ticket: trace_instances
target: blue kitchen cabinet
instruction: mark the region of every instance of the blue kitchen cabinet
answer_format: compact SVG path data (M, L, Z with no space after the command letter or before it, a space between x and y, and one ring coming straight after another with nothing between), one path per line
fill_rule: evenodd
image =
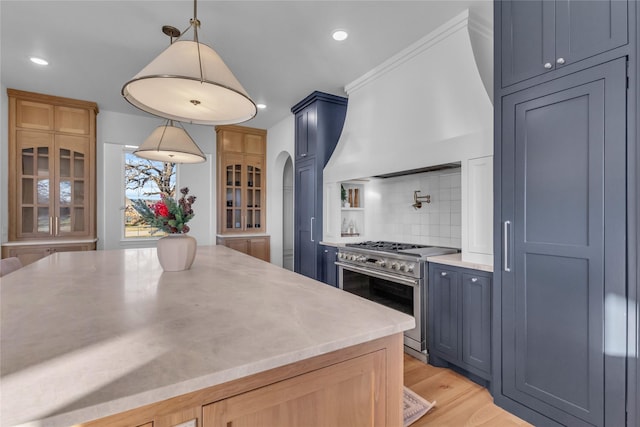
M429 309L429 360L432 365L456 368L483 385L487 385L491 377L491 273L439 264L429 263L429 295L428 299Z
M640 426L640 359L624 350L638 342L638 323L631 306L636 306L640 289L637 272L638 230L638 115L638 21L640 10L636 1L619 0L567 1L534 1L507 0L494 2L495 72L494 193L494 257L492 337L492 392L495 403L537 426Z
M321 281L334 287L338 287L338 267L334 264L337 260L337 255L338 251L336 247L327 245L323 245L322 255L323 265L323 270L322 274Z
M346 113L347 99L345 98L316 91L311 94L290 109L295 116L294 211L294 271L317 280L323 280L323 250L319 244L323 237L323 170L334 150L342 130Z
M626 0L594 0L586 1L564 0L499 1L500 19L495 22L501 26L500 48L502 57L501 66L502 87L504 87L566 66L618 47L628 43L628 27L627 23L628 5Z
M613 344L607 333L626 330L626 318L616 314L605 299L607 295L625 295L625 236L626 92L626 60L622 58L502 98L502 193L500 211L504 244L500 271L502 287L502 394L564 425L587 423L595 426L624 425L625 377L625 358L606 357L613 351Z

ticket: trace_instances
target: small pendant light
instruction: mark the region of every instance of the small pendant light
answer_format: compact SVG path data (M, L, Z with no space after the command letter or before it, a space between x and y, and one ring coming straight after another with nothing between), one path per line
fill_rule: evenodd
M175 126L173 120L168 120L165 124L156 128L151 134L134 153L136 156L151 160L175 163L198 163L203 162L207 159L204 154L182 126Z

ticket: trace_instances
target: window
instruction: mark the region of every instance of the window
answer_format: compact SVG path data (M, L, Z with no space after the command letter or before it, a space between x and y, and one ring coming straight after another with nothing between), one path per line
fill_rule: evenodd
M124 211L124 239L159 237L165 234L141 222L137 211L133 208L131 200L136 199L144 199L149 205L159 201L162 195L169 197L175 197L176 183L176 164L142 159L127 151L124 155L125 206Z

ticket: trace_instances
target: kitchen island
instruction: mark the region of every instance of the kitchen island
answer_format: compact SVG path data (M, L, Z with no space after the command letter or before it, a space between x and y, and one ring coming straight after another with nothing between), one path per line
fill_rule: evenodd
M0 279L1 305L1 425L69 426L77 424L103 426L172 426L195 420L194 426L223 425L236 420L252 423L253 417L275 417L279 425L305 424L304 414L350 422L356 420L378 425L401 425L402 365L402 332L415 326L413 318L222 246L200 247L192 269L183 272L163 273L153 249L56 253Z

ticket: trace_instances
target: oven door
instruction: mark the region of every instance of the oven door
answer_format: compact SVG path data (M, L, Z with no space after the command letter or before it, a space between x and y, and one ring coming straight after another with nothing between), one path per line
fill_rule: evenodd
M339 268L339 287L346 291L410 315L415 318L416 328L404 332L405 344L415 350L422 352L426 350L426 338L422 320L423 297L422 292L422 280L382 272L338 262L335 263Z

